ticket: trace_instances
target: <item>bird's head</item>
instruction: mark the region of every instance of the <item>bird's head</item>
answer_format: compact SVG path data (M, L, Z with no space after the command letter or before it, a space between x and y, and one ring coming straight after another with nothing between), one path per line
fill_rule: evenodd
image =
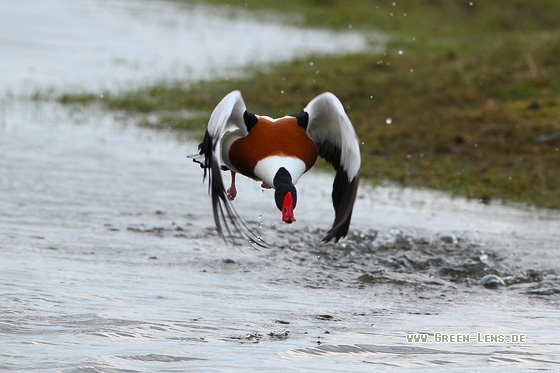
M290 224L296 221L293 212L296 206L297 200L297 192L294 185L293 185L291 176L287 170L282 167L278 171L274 179L275 197L275 201L278 208L282 213L282 221L288 224Z

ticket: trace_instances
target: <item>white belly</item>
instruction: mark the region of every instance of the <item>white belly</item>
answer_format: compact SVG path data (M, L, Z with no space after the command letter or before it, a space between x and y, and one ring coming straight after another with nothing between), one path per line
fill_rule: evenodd
M278 156L270 156L258 162L254 170L254 174L261 180L267 183L268 185L273 186L273 179L279 169L283 167L289 172L292 177L292 182L294 186L305 171L306 167L304 162L297 158Z

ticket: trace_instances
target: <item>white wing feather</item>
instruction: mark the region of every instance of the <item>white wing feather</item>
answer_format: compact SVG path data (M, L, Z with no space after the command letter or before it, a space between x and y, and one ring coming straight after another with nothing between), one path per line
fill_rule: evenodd
M328 142L340 149L340 166L347 172L349 182L357 175L361 164L359 139L339 99L333 94L328 91L314 98L303 110L309 114L309 122L307 132L310 137L318 144Z
M248 132L243 119L243 115L246 110L246 107L240 91L236 90L231 92L224 97L216 107L212 113L208 125L208 131L213 140L217 141L218 143L229 125L233 125L243 130L245 136Z
M314 98L304 109L308 116L307 135L314 140L318 147L320 156L333 165L336 171L332 192L332 200L335 213L335 219L332 227L323 239L325 243L332 239L336 241L347 235L359 184L359 171L361 163L360 154L360 143L356 133L339 99L333 94L328 91Z

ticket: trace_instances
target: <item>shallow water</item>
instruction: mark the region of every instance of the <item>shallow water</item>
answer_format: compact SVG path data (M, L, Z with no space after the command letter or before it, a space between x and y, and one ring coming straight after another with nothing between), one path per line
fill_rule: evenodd
M137 128L121 117L105 114L96 107L75 111L49 103L36 103L5 97L0 102L0 307L0 370L53 372L236 371L385 371L406 369L460 371L560 371L559 328L560 273L558 212L478 203L433 192L390 186L361 188L349 238L336 245L320 245L318 241L333 220L329 197L332 174L315 172L300 179L296 224L282 226L270 192L261 190L258 183L239 179L239 195L235 204L241 214L271 243L270 249L256 250L249 247L228 247L215 234L207 191L199 168L184 156L193 153L197 142L180 142L171 134ZM436 333L471 335L469 343L407 343L406 333L428 333L433 341ZM477 342L478 335L525 334L526 343ZM107 2L84 3L107 6Z
M54 0L47 2L39 0L27 0L24 5L20 0L3 0L0 4L0 64L0 92L31 93L38 89L42 91L63 86L66 90L86 88L90 90L123 88L167 79L187 81L231 76L247 65L286 61L305 54L344 53L368 50L375 52L383 51L386 39L383 35L371 33L366 36L355 31L337 32L304 29L275 22L273 15L262 20L251 14L229 12L223 8L214 9L197 5L187 5L169 1L99 0Z
M386 188L362 189L350 238L337 245L319 245L317 241L330 221L330 205L320 198L328 192L327 175L313 174L302 179L298 226L275 226L280 219L268 191L261 192L256 183L240 179L238 207L246 218L262 224L261 231L271 243L271 249L228 248L215 233L200 169L183 156L195 145L176 142L170 135L128 126L92 109L70 114L55 105L32 106L16 103L8 108L0 133L1 160L0 227L2 258L0 266L0 331L3 338L0 369L27 371L235 371L242 370L313 371L364 371L414 367L428 371L438 367L460 371L488 367L500 371L522 364L525 369L558 369L558 278L542 271L557 266L533 250L521 256L517 245L528 238L521 228L519 236L470 231L461 223L467 213L473 224L484 216L501 215L509 208L476 205L456 199L443 202L436 193L417 210L423 215L431 204L444 216L456 215L461 232L440 231L427 224L397 225L383 218L400 210L404 220L411 210L402 201L403 194L409 204L419 192L395 190L391 197L383 197ZM527 334L527 343L407 344L406 332L446 333ZM509 228L553 223L552 216L514 209ZM509 284L492 290L476 283L486 272L499 274ZM557 233L552 231L537 241L546 248Z

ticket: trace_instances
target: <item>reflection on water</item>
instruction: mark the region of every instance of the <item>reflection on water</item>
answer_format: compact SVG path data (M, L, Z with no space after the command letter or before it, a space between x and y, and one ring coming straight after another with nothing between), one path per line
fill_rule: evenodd
M249 180L239 180L236 208L252 224L259 226L272 248L258 251L248 247L228 248L216 235L201 170L184 156L192 153L196 143L178 143L171 135L128 126L125 120L102 114L95 108L70 112L53 104L34 104L3 97L0 104L0 307L0 370L55 372L236 371L296 371L365 372L401 369L466 371L559 370L559 238L558 212L483 205L439 193L388 186L361 189L349 238L337 244L320 245L318 241L334 219L329 199L332 175L314 172L299 181L298 224L282 225L270 193ZM527 343L407 343L407 333L438 333L526 335ZM133 2L69 2L53 1L53 8L65 4L59 18L97 8L153 19L133 11ZM68 62L70 84L83 58L82 50L68 61L69 43L63 42L59 56ZM0 3L4 10L34 16L48 14L30 6L27 14L11 0Z

